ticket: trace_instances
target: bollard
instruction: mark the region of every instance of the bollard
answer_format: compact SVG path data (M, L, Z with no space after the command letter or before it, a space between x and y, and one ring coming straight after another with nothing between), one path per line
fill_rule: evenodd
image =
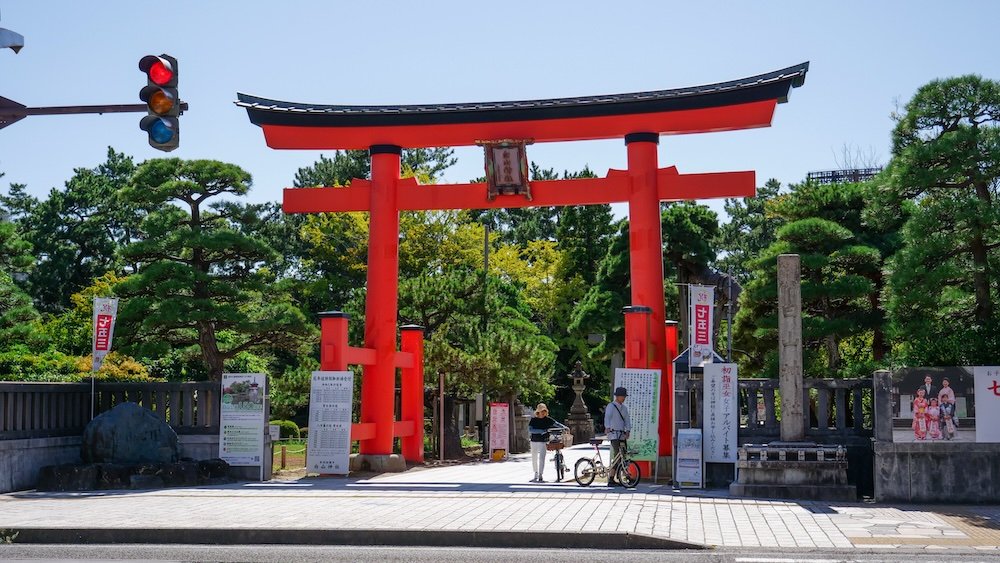
M281 446L280 461L280 467L283 471L286 467L286 460L287 448L286 444Z

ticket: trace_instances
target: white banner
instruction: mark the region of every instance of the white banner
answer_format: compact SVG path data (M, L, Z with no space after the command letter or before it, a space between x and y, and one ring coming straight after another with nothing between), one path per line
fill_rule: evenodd
M324 474L348 474L350 461L354 379L353 371L317 371L312 374L309 410L309 430L307 454L307 467L309 471Z
M675 480L680 488L697 488L703 486L702 437L702 429L680 429L677 433L677 450L676 475Z
M739 426L738 411L738 386L737 365L733 363L723 363L719 364L704 364L703 387L703 426L705 441L704 461L709 462L735 463L737 459L737 435Z
M504 403L490 402L490 415L489 440L491 459L498 461L506 457L509 446L509 403Z
M658 461L658 427L661 370L651 369L616 368L614 387L626 387L627 396L624 402L631 420L632 428L628 442L629 448L639 451L633 458L634 460Z
M265 373L227 373L222 376L222 391L220 429L219 457L233 466L258 466L263 464L264 436L267 422L264 407L264 400L267 394Z
M118 305L118 298L94 298L93 307L93 319L92 358L92 372L97 372L100 368L106 355L110 352L111 348Z
M713 359L714 341L713 343L714 323L713 325L715 286L709 286L689 285L689 343L691 352L689 366L700 366L706 363L711 363Z
M975 419L976 443L991 442L1000 442L1000 366L976 366L974 370L975 390L974 396L975 404Z

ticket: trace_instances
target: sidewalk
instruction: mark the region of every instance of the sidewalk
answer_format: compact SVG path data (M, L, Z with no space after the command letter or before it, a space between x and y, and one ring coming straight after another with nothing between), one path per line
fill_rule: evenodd
M105 491L90 493L13 493L0 496L0 536L19 530L18 542L55 543L340 543L396 545L459 545L544 547L745 548L757 547L862 549L867 551L901 547L906 549L964 551L1000 556L1000 506L925 506L783 501L732 498L719 491L680 491L644 480L636 490L610 489L598 483L584 489L572 482L532 484L530 457L518 454L507 462L467 464L358 478L309 478L292 482L247 483L223 486L142 491ZM565 449L571 474L574 460L588 453L589 445ZM544 478L555 478L550 456Z

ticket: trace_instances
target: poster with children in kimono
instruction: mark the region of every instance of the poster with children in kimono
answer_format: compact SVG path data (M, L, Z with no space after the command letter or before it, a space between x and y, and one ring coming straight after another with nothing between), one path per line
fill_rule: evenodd
M982 423L981 417L977 416L981 410L980 403L983 397L976 385L976 373L992 368L951 366L947 367L918 367L897 369L893 374L892 398L893 402L893 442L978 442L977 430Z

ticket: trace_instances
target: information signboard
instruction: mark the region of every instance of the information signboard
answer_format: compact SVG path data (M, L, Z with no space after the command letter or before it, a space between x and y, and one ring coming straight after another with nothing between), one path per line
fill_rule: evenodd
M309 413L309 429L307 455L307 470L322 474L348 474L350 461L354 376L352 371L317 371L312 373Z
M704 460L708 462L737 463L737 435L739 426L737 401L738 395L737 365L730 363L704 364L703 421L705 447Z
M497 461L504 459L507 455L507 451L509 447L509 403L504 403L490 402L490 426L489 439L491 459Z
M267 423L264 408L264 400L267 394L265 373L227 373L222 376L222 393L220 417L220 430L219 457L232 466L259 466L263 463L265 427Z
M661 370L651 369L616 368L614 387L625 387L628 394L624 403L628 410L632 428L628 442L629 448L638 452L632 459L647 461L658 461L658 426Z
M680 429L677 433L676 445L677 443L675 480L680 488L699 488L703 486L702 437L702 429Z

